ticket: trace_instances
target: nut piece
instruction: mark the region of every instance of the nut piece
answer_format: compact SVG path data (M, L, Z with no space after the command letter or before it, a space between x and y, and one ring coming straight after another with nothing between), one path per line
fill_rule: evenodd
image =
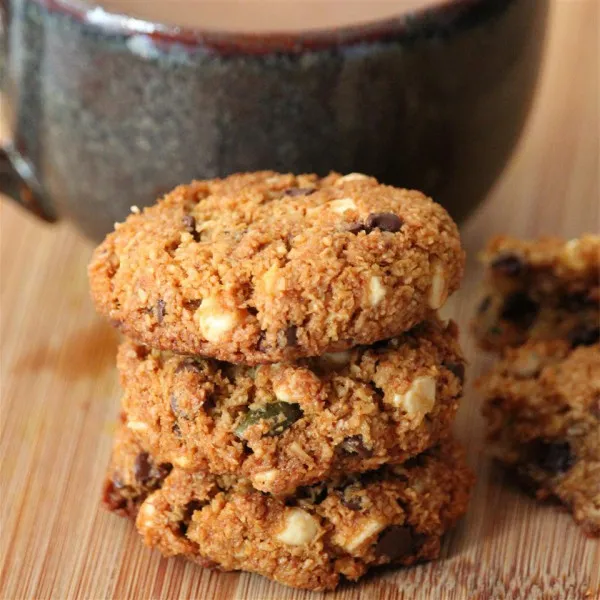
M340 184L348 182L361 180L368 179L368 176L361 173L356 172L352 172L342 177L336 181L336 185L340 185Z
M369 282L369 298L371 306L377 306L382 300L386 294L386 289L382 284L380 278L376 276L372 276Z
M280 267L276 264L274 264L266 271L262 278L265 294L274 295L285 290L286 284L284 277L279 275Z
M131 430L132 431L145 431L149 429L148 425L146 423L139 421L128 421L127 424L127 428Z
M298 508L292 508L286 511L285 520L285 527L275 538L281 542L290 545L298 546L307 544L315 538L319 531L319 524L310 514L303 510Z
M440 261L435 260L432 269L432 279L428 297L428 304L431 309L437 310L445 303L448 293L446 277L443 265Z
M386 526L386 524L376 520L367 520L356 533L354 536L349 539L335 539L335 542L346 550L351 553L358 549L359 547L369 539L381 532ZM335 536L335 538L339 538L339 536Z
M334 212L341 214L349 210L357 210L357 207L354 201L350 198L341 198L343 199L333 200L326 205Z
M231 310L223 308L217 299L213 297L203 299L194 316L198 323L202 335L210 342L216 343L222 341L231 330L243 323L246 316L246 311L242 310Z
M422 376L415 379L408 391L403 394L395 394L393 398L393 404L397 407L403 409L408 415L422 418L433 409L436 397L436 381L434 377L430 376Z
M278 470L274 469L269 470L257 473L252 479L253 484L257 489L262 490L265 486L269 486L276 479L278 475Z

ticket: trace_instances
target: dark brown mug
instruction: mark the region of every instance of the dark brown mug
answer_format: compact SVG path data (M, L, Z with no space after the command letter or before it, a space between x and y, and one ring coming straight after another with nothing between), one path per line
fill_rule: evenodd
M482 200L506 163L523 127L536 83L548 7L546 0L449 0L429 8L369 24L293 33L246 34L182 29L91 9L74 0L2 0L0 71L10 139L0 155L0 189L50 221L62 216L73 220L90 238L99 239L127 214L132 205L143 206L181 182L261 169L325 174L330 171L370 173L384 183L421 189L446 206L459 220Z

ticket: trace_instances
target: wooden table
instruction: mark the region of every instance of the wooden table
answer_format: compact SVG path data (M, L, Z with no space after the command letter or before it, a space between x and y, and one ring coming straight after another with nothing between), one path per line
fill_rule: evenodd
M45 226L4 201L1 216L1 363L0 598L158 599L187 598L230 600L300 599L322 597L286 588L254 575L213 573L178 559L167 560L143 546L131 523L100 510L99 496L118 410L119 392L114 365L117 336L94 312L88 297L85 269L91 248L68 224ZM463 323L463 344L471 365L468 377L472 383L490 362L476 351L465 327L474 309L479 270L474 256L488 237L499 231L527 237L549 232L569 237L599 229L599 0L559 0L555 2L545 68L534 112L512 163L482 209L462 228L469 259L467 280L446 311ZM585 539L568 515L548 506L540 506L507 484L504 474L482 454L483 438L478 395L469 387L457 421L457 433L466 443L478 480L468 517L445 540L442 560L415 568L392 571L326 596L341 600L362 599L567 599L600 598L600 541Z

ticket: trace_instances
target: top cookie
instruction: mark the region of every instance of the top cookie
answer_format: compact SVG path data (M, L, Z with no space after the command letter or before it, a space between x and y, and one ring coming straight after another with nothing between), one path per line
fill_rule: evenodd
M89 268L92 295L99 310L131 337L156 348L191 354L199 354L237 363L258 364L319 355L395 336L424 320L431 311L439 308L459 285L465 261L457 227L444 209L421 193L381 185L374 179L358 174L326 176L281 174L261 172L179 186L155 205L140 213L137 209L96 249Z

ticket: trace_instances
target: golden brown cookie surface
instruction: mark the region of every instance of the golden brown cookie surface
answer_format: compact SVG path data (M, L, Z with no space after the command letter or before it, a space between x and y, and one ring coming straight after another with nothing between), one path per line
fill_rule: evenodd
M375 469L388 462L401 462L435 444L450 428L462 390L464 362L458 343L456 325L432 320L416 327L406 334L379 344L297 361L252 367L231 365L214 360L187 357L154 351L127 341L120 348L118 361L124 393L123 406L128 427L143 445L161 462L170 463L188 471L206 468L217 474L234 473L249 478L257 489L276 494L291 494L299 486L311 484L342 472L359 472Z
M121 428L107 481L107 489L114 489L114 479L129 484L130 517L137 515L136 524L146 543L168 556L182 555L204 566L225 570L244 570L258 573L287 585L316 590L335 588L341 575L354 581L372 567L391 563L409 565L419 561L437 558L440 550L440 538L465 512L474 478L465 463L462 448L450 439L403 465L383 468L369 474L342 477L300 490L297 495L284 501L252 489L247 482L228 477L219 477L201 472L189 473L175 467L161 480L158 488L146 489L129 465L140 463L140 455L155 468L155 464L139 446L129 430ZM115 507L115 496L108 506Z
M439 307L458 286L462 276L464 259L457 228L444 209L418 192L392 188L363 175L296 176L262 172L180 186L152 207L131 215L97 248L89 268L92 293L98 310L132 338L156 348L247 364L266 363L318 355L388 338L410 329Z

